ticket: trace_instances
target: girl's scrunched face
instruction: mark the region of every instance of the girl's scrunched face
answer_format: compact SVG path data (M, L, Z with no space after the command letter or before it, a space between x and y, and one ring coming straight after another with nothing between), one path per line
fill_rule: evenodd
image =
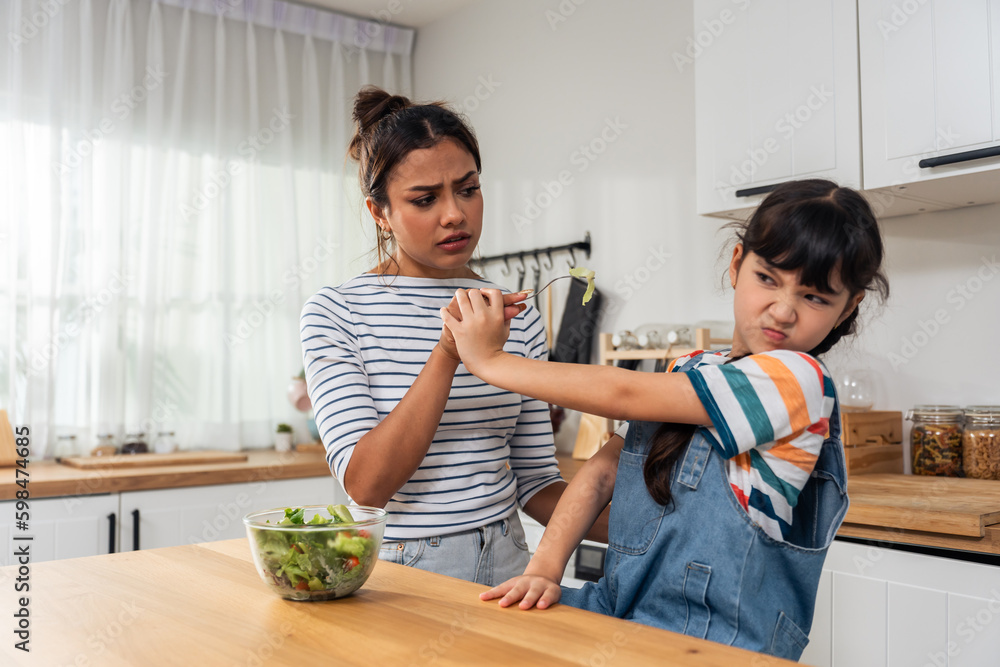
M799 282L800 272L777 269L766 260L752 252L744 253L742 244L738 244L734 250L730 268L730 279L735 290L734 307L735 326L732 357L781 349L807 352L819 345L834 328L847 318L863 297L863 293L852 295L845 289L837 276L831 276L832 293L822 292L812 286L803 285Z
M387 187L389 206L382 210L369 199L366 203L377 223L383 230L392 232L396 242L395 258L399 266L399 275L442 279L474 276L466 266L476 247L482 231L483 203L478 173L474 157L454 139L446 138L430 148L414 150L395 168Z

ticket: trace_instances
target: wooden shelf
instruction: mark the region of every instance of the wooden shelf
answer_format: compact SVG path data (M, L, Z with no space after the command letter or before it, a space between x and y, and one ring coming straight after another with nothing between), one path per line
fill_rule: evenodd
M613 365L616 360L662 360L667 361L689 355L701 350L710 349L716 345L731 345L731 339L722 339L712 338L708 328L697 328L695 332L695 347L674 347L658 349L617 350L612 346L612 333L601 333L598 338L599 348L599 364L604 365ZM614 420L583 414L581 418L581 427L578 433L573 454L573 459L589 459L614 433Z

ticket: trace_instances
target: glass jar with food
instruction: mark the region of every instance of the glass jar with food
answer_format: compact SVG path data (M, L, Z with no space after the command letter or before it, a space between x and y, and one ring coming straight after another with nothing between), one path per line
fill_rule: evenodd
M910 437L913 474L924 475L962 477L963 411L959 406L939 405L917 405L906 416L913 424Z
M134 454L149 453L149 448L145 440L145 433L137 431L127 434L121 449L121 454Z
M963 439L963 468L966 477L995 480L1000 479L1000 406L970 406L965 409L965 423Z

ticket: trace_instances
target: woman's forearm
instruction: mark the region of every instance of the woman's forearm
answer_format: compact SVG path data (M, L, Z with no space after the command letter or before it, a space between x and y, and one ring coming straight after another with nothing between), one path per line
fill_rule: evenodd
M606 510L613 494L618 458L624 442L620 437L615 436L590 459L584 464L563 493L545 528L541 542L525 571L526 575L540 575L559 583L570 556L594 524L596 519Z
M344 476L344 487L352 499L359 504L384 507L395 493L410 479L424 459L438 429L448 399L459 362L443 352L439 346L434 347L427 362L402 399L384 420L360 439L356 445Z
M544 526L548 524L559 501L568 486L563 480L551 484L534 494L524 507L524 511L533 519ZM586 534L585 539L604 543L608 543L608 517L609 511L606 507L600 514Z

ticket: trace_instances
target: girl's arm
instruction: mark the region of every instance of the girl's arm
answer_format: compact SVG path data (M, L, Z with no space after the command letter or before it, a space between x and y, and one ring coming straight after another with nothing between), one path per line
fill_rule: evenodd
M359 438L341 480L348 495L359 504L384 508L392 497L413 475L424 459L436 433L450 394L456 371L460 362L450 334L442 329L441 341L434 347L426 363L401 400L386 417ZM525 299L522 294L501 295L496 302L498 309L505 310L507 319L516 315L524 307L516 303Z
M464 364L474 374L492 385L568 408L604 417L617 419L711 425L710 418L687 376L682 373L643 373L609 366L551 362L521 358L503 352L503 313L487 290L489 303L478 290L459 290L456 294L461 320L442 309L442 317L454 336Z
M534 606L543 609L557 602L561 595L560 582L568 560L598 516L604 511L611 499L614 488L618 461L624 442L620 436L613 436L595 455L584 464L563 493L544 532L538 548L522 575L511 579L480 595L481 600L501 598L499 604L505 607L520 601L520 609L529 609Z

